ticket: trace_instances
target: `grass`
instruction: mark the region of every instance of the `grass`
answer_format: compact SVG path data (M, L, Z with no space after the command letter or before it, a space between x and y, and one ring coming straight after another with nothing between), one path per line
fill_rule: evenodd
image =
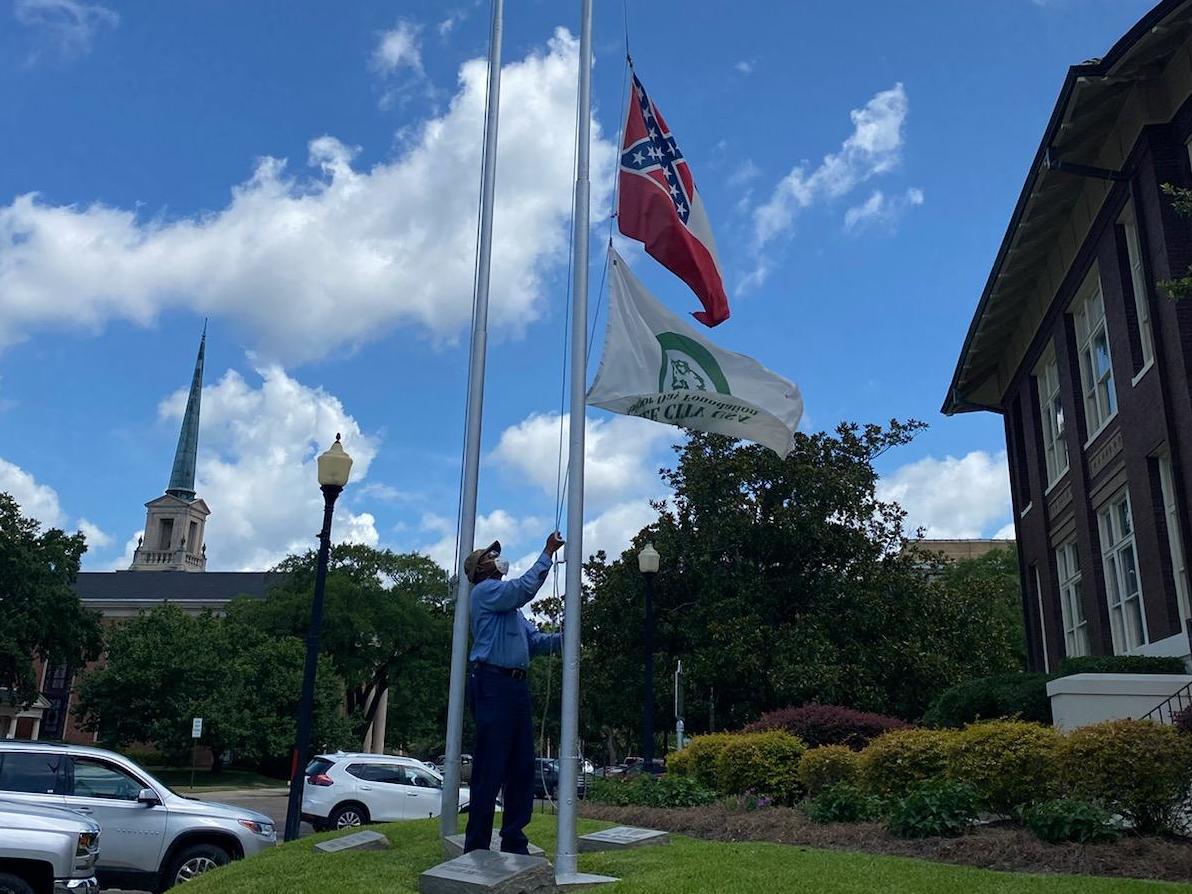
M147 767L150 773L162 782L179 792L226 789L247 789L286 786L286 781L267 777L252 771L227 769L215 774L209 770L199 769L194 772L194 789L191 788L191 768L163 768Z
M580 855L580 870L619 877L621 882L599 889L614 894L701 894L746 891L750 894L935 894L1107 894L1192 894L1192 885L1092 877L1003 873L905 858L813 849L766 843L723 843L673 836L671 845L627 851ZM387 835L394 846L390 851L325 855L313 853L313 844L335 833L304 839L208 874L187 885L188 894L374 894L415 894L419 873L442 859L436 821L418 821L376 827ZM555 817L536 815L528 830L532 841L553 853ZM580 819L580 835L609 824Z

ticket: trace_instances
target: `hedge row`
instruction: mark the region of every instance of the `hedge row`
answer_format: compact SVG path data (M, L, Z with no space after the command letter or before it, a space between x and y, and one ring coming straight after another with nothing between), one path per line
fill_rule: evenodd
M1177 810L1192 787L1192 737L1183 736L1173 728L1146 721L1122 720L1093 725L1064 735L1048 726L1021 721L995 721L972 724L960 730L901 729L882 734L858 754L843 746L823 746L808 750L800 740L783 732L700 736L668 760L668 769L727 795L757 791L789 804L805 794L816 795L838 784L855 785L866 795L899 800L927 784L954 782L972 787L983 809L1004 815L1016 814L1030 804L1073 795L1125 816L1138 830L1148 832L1173 827Z

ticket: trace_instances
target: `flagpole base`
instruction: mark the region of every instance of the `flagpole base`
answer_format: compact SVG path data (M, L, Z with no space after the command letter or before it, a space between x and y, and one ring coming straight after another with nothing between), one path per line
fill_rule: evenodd
M618 878L596 874L579 872L573 873L561 873L556 875L555 881L557 889L561 892L568 891L576 891L611 883L618 882Z

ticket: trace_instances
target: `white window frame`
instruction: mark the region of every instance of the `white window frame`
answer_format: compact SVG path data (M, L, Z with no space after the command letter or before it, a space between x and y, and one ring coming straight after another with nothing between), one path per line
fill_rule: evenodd
M1136 313L1137 326L1141 347L1143 364L1133 380L1133 385L1138 382L1154 363L1154 337L1149 308L1149 293L1138 225L1133 204L1129 203L1119 220L1123 230L1127 249L1128 263Z
M1180 616L1181 630L1192 613L1190 603L1189 584L1186 558L1184 550L1174 483L1174 472L1170 454L1164 453L1158 457L1158 461L1163 504L1170 554Z
M1072 540L1059 547L1056 551L1057 572L1065 641L1065 656L1070 657L1082 656L1090 654L1088 624L1083 604L1082 576L1079 561L1079 554L1076 542Z
M1149 642L1145 608L1139 571L1131 502L1128 489L1123 489L1098 511L1099 527L1106 584L1106 597L1115 654L1133 654Z
M1039 399L1040 431L1043 442L1048 485L1049 489L1068 472L1070 463L1066 435L1066 427L1058 371L1058 364L1053 344L1043 356L1034 371Z
M1073 316L1080 361L1081 385L1089 434L1087 447L1117 414L1118 402L1112 364L1112 355L1105 315L1104 301L1098 272L1094 268L1070 309ZM1097 365L1098 345L1103 345L1105 357L1104 370L1099 370Z
M1050 673L1050 664L1042 594L1041 580L1037 564L1033 567L1037 600L1044 671Z

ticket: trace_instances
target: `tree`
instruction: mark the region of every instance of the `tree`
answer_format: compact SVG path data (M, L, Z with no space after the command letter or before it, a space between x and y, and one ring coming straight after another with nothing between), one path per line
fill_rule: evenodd
M347 706L359 737L373 720L382 686L390 689L387 739L404 748L425 747L425 742L441 740L446 714L453 605L449 597L447 573L430 558L416 554L401 554L360 545L339 545L332 548L326 585L324 617L319 649L347 686ZM229 617L273 636L305 637L309 623L317 555L310 552L288 557L275 569L286 574L285 582L271 590L265 600L238 599L229 609Z
M173 605L164 605L110 629L106 664L83 677L78 695L85 725L111 746L151 742L173 760L189 759L191 719L203 717L202 745L210 746L218 764L224 752L233 751L238 761L256 766L285 764L294 743L305 648L303 641L290 637L270 637L253 628L207 613L192 617ZM321 661L316 692L314 743L318 746L342 747L350 743L350 730L342 712L344 686L326 659Z
M1000 548L991 551L980 557L953 562L943 566L934 583L948 592L951 599L971 601L975 606L987 605L991 622L997 626L997 642L1004 644L1007 649L1005 660L1015 662L1017 670L1025 670L1027 661L1026 635L1022 608L1020 578L1016 549Z
M689 732L709 729L714 704L716 727L737 728L768 710L813 701L917 718L936 692L962 679L1014 668L1009 634L988 605L926 582L919 559L908 549L902 508L877 499L874 459L911 440L922 424L893 421L888 426L841 424L834 433L798 434L793 452L784 460L760 446L738 444L722 436L695 434L680 448L677 467L660 472L674 494L657 505L660 519L637 535L630 549L613 561L600 554L588 563L584 613L584 729L588 739L636 738L641 700L642 585L635 552L651 539L664 559L656 582L658 730L673 725L670 695L675 660L683 659L686 682L686 722Z
M5 697L23 705L33 701L38 693L33 664L34 656L45 663L80 668L98 656L101 646L101 631L98 614L83 608L73 588L86 545L82 533L70 535L55 527L42 531L38 521L21 515L19 506L10 494L0 492L0 690L5 690Z
M1161 184L1162 191L1173 199L1172 206L1178 216L1187 219L1192 219L1192 189L1176 187L1170 183ZM1158 286L1167 292L1173 300L1182 300L1192 297L1192 267L1189 267L1183 275L1170 280L1159 281Z

